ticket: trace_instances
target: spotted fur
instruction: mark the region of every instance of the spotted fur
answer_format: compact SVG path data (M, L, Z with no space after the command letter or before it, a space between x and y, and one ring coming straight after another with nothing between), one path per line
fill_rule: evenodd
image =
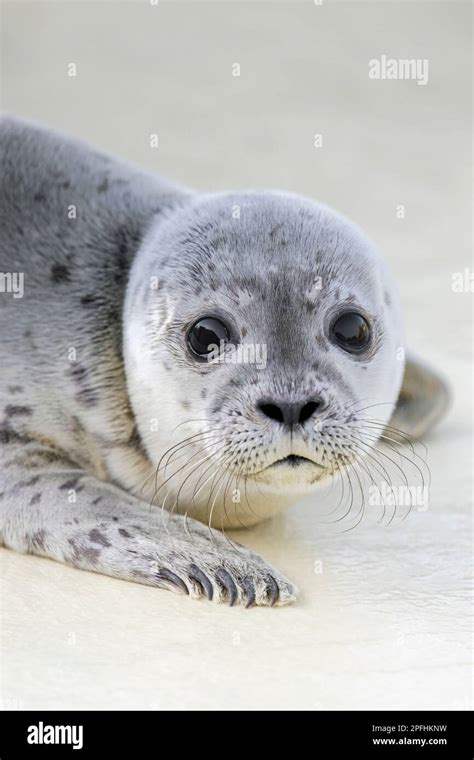
M0 532L5 547L52 558L80 568L230 603L269 605L290 603L297 596L294 586L256 554L228 540L217 528L251 524L282 508L350 459L354 436L364 437L357 402L366 397L387 404L379 419L388 421L398 397L405 365L396 352L405 344L395 287L378 253L355 226L319 203L279 192L196 195L65 137L17 119L3 118L0 123L0 211L1 215L0 272L24 274L24 298L0 292L0 333L2 337L2 372L0 382ZM267 366L197 363L186 350L186 327L202 313L223 314L233 324L242 344L264 344L269 349ZM371 315L375 331L371 349L365 357L346 357L328 341L327 321L344 304L354 304ZM296 400L316 393L324 400L323 423L289 436L257 414L261 397ZM268 465L289 454L311 457L314 465L275 474Z

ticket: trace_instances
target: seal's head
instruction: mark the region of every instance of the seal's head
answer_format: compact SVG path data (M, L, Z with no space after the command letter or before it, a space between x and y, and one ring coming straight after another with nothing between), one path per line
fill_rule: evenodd
M158 472L159 502L219 526L254 522L272 513L370 452L396 404L404 370L404 335L395 287L383 260L361 231L346 219L323 205L288 193L243 193L198 196L152 226L134 263L128 288L125 324L125 359L130 396L144 445Z

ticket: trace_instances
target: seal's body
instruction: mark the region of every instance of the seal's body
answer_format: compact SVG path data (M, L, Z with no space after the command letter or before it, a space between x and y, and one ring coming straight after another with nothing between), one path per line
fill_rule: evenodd
M392 280L378 254L356 227L319 203L282 193L193 194L79 143L16 119L4 118L0 127L1 178L0 299L2 370L0 382L1 536L4 546L56 559L79 567L200 596L250 604L284 604L295 599L295 588L257 556L196 519L220 528L256 523L353 463L374 445L397 402L407 431L420 433L440 415L445 403L445 389L435 375L411 361L405 367L403 327ZM366 408L378 406L378 427L369 428ZM409 392L399 394L404 375Z

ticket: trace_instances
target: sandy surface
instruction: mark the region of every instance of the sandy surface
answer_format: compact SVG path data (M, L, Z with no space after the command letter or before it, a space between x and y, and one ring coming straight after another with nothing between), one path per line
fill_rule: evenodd
M169 3L161 0L157 8L145 2L3 3L3 109L63 129L195 188L211 190L252 187L277 187L307 194L337 207L363 226L387 256L399 282L411 345L444 372L454 389L452 412L426 441L432 477L429 509L380 525L378 510L368 505L361 525L346 533L347 523L321 524L335 497L298 505L285 516L237 538L257 550L298 584L302 596L296 605L285 609L231 609L68 568L47 560L2 551L2 702L6 708L463 708L470 708L470 581L472 542L470 528L472 452L471 294L452 292L452 274L472 266L470 256L469 8L456 3L279 3ZM429 83L421 87L414 81L369 81L367 61L382 54L429 59ZM149 133L159 133L160 149L149 149ZM77 78L66 77L69 62L77 63ZM323 135L322 149L312 146L315 132ZM232 63L241 63L241 77L232 77ZM397 204L405 206L405 218L397 218Z

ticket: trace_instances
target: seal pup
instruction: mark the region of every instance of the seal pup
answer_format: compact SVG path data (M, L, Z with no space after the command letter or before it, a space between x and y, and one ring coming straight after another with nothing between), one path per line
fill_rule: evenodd
M369 453L388 422L418 437L442 416L447 404L447 388L435 372L405 353L404 331L395 287L384 261L359 229L338 213L315 201L282 192L196 194L37 125L7 117L1 120L0 237L2 369L0 384L1 506L0 535L5 547L61 561L80 568L232 604L283 605L296 599L296 587L257 554L235 543L217 529L252 524L278 511Z

